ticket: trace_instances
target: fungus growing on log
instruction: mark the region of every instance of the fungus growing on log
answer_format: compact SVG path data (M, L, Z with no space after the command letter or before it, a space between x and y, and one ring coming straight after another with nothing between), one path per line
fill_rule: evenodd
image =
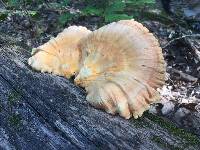
M80 49L78 48L78 44L81 38L82 38L88 35L91 31L90 32L87 28L80 26L71 26L63 30L63 32L59 33L56 38L52 38L51 40L44 44L32 50L32 57L28 59L28 64L33 68L36 70L43 72L54 73L52 74L63 76L68 78L74 75L78 72L79 68L79 63L81 54L80 53Z
M85 88L88 94L86 98L89 103L94 107L102 109L111 114L118 114L127 119L133 116L135 119L141 116L145 110L149 108L150 104L159 100L159 93L155 90L164 84L165 74L165 66L162 51L156 38L141 24L133 20L123 20L121 21L112 23L102 27L96 31L86 34L79 39L76 46L78 50L78 57L74 57L68 58L70 55L63 55L62 60L69 60L77 62L78 65L75 70L78 74L75 79L75 83ZM35 63L43 61L43 58L37 58ZM59 47L68 47L68 45L62 45ZM34 63L29 63L34 69ZM56 48L54 53L58 53ZM41 66L40 70L43 70L42 65ZM32 57L37 57L37 54ZM72 70L67 72L74 72Z

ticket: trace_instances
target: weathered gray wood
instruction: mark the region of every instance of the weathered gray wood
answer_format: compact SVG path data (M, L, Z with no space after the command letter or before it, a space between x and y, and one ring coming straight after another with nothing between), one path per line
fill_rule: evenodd
M5 136L7 134L12 137L11 142L11 144L10 142L4 139L5 141L0 144L4 144L7 141L12 147L16 147L16 149L29 149L30 146L32 149L36 149L39 147L42 149L65 149L65 147L74 148L76 147L72 145L72 144L69 139L64 138L47 123L45 122L44 121L42 117L36 114L32 107L25 102L26 100L10 86L8 82L6 81L0 76L0 83L1 87L0 94L2 111L0 114L0 121L1 119L0 126L4 128L1 128L1 132L5 132Z
M47 74L36 72L30 69L27 63L27 58L31 56L27 51L20 46L12 45L14 46L4 46L4 48L0 48L0 108L2 109L0 113L0 134L1 135L0 141L5 141L0 146L5 149L13 148L18 149L86 149L169 149L173 148L190 149L199 149L199 143L192 144L187 141L190 139L185 139L173 134L168 130L157 124L152 120L147 117L137 120L132 119L128 120L115 116L109 115L102 111L95 109L88 104L85 99L85 91L78 87L68 80L64 78ZM19 95L20 95L20 101L17 100L12 106L11 111L8 102L9 96L13 91ZM19 115L21 119L20 124L15 127L11 126L12 122L10 123L9 118L12 117L13 113ZM10 96L15 100L15 97Z

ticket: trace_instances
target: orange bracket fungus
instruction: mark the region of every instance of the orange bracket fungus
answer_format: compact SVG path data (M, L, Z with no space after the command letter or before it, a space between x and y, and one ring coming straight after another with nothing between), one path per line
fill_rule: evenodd
M92 31L87 30L87 28L80 26L72 26L63 30L63 32L59 33L57 37L52 39L46 43L42 45L37 48L33 48L32 53L32 57L28 59L28 64L33 68L36 70L43 72L54 73L52 74L63 76L68 78L78 72L79 68L79 62L81 58L81 52L78 46L80 39L88 35Z
M145 110L149 108L151 103L157 102L159 99L159 94L156 89L161 88L165 81L165 65L161 49L157 40L149 30L141 24L133 20L122 20L104 26L95 31L91 32L84 27L73 26L66 29L55 38L43 45L33 50L33 56L27 62L35 69L43 72L47 72L67 77L68 78L76 73L75 83L85 88L88 93L86 99L94 107L102 109L111 114L118 114L127 119L133 116L135 119L141 116Z

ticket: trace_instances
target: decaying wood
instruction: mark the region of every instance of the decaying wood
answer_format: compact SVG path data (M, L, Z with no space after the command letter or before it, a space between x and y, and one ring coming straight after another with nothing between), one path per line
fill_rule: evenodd
M176 69L171 69L171 71L180 75L180 79L181 77L182 79L190 82L195 82L193 83L197 82L198 78L192 76L188 74L182 72Z
M166 48L172 44L172 43L177 41L178 40L183 39L189 37L200 37L200 34L193 34L189 35L184 35L180 37L176 38L175 38L171 40L165 45L164 44L163 48Z
M166 149L166 146L182 149L198 149L200 145L198 144L186 144L189 139L184 139L172 133L168 130L147 117L144 117L139 120L128 120L115 116L109 115L99 110L95 109L88 104L85 99L85 91L78 87L68 80L61 77L35 72L30 69L27 63L27 59L31 56L29 52L20 46L14 45L11 46L7 45L0 49L0 148L7 149L149 149ZM161 143L164 143L164 147Z
M200 61L200 33L197 39L197 37L195 38L189 38L189 37L184 39L185 43L189 46L191 50L194 55L195 59L198 61Z
M182 43L186 45L190 48L190 50L194 56L194 59L195 57L196 61L200 61L200 34L190 34L188 35L184 35L180 37L175 38L171 40L165 45L162 48L164 49L168 47L175 42L179 40Z

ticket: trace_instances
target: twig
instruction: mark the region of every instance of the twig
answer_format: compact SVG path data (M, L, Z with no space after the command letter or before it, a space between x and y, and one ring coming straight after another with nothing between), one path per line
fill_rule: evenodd
M167 43L164 47L163 45L163 49L164 49L170 45L174 42L181 39L188 37L200 37L200 34L193 34L189 35L184 35L180 37L176 38L175 38Z
M175 69L171 69L172 71L173 72L179 74L181 78L187 81L196 83L198 80L198 78L192 76L188 74L187 74Z

